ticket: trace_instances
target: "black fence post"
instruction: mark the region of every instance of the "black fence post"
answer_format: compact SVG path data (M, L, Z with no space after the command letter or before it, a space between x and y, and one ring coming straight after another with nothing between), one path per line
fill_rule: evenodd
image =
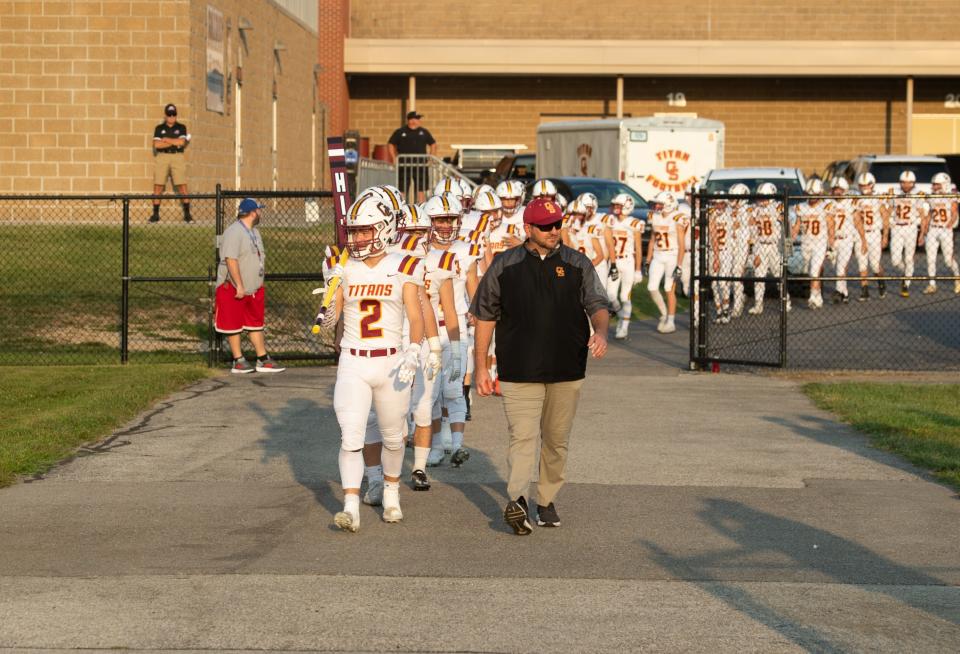
M697 195L699 240L697 255L698 270L697 281L696 301L698 312L698 332L697 355L698 365L702 367L707 355L708 321L708 304L712 290L701 279L707 275L707 245L709 241L709 234L708 215L709 207L704 196Z
M780 338L779 367L784 368L787 362L787 348L786 344L788 328L787 319L787 311L789 300L787 243L788 234L792 234L792 226L790 221L789 200L789 192L785 186L782 199L781 243L780 300Z
M220 259L219 252L220 236L223 232L224 212L222 186L218 183L215 190L215 226L214 249L214 275L217 274ZM222 337L214 330L214 316L215 288L211 288L210 325L210 367L217 366L222 359ZM215 286L215 278L210 282L211 287Z
M130 221L129 206L129 198L124 197L122 201L122 261L121 284L121 319L120 352L121 364L126 364L128 360L129 320L129 226Z

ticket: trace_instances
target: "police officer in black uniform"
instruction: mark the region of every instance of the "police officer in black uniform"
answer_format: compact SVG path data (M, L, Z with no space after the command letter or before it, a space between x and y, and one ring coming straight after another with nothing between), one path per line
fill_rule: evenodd
M184 151L190 140L190 135L185 125L177 122L177 107L169 103L164 109L165 121L155 127L153 139L153 146L155 157L154 195L163 195L168 177L172 178L173 185L177 193L184 197L187 193L186 170ZM153 213L148 222L158 222L160 218L160 199L153 199ZM192 222L189 199L183 198L183 222Z
M423 116L414 111L409 111L406 117L407 121L406 126L397 129L391 136L388 143L389 150L392 160L397 161L397 154L430 154L435 156L437 152L437 144L431 133L426 128L422 127L420 122ZM410 197L410 185L413 184L413 191L415 195L411 201L418 202L422 201L421 195L426 189L428 183L426 166L418 164L407 164L400 168L398 172L399 189Z

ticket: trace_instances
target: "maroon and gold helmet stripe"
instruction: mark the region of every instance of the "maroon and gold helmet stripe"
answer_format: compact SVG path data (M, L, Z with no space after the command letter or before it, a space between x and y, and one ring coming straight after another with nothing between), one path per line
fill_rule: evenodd
M337 256L332 256L326 259L325 264L328 269L331 269L336 266L339 260L339 255L335 255Z
M483 215L478 222L477 231L485 231L488 225L489 220L487 216Z
M445 211L450 211L450 205L448 199L443 195L441 195L440 198L442 202L444 210Z

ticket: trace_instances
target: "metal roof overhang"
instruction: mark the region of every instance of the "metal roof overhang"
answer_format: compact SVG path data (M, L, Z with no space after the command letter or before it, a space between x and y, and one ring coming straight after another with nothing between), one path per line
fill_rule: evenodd
M603 76L925 76L960 76L960 41L661 41L425 39L349 39L345 41L345 74L524 75Z

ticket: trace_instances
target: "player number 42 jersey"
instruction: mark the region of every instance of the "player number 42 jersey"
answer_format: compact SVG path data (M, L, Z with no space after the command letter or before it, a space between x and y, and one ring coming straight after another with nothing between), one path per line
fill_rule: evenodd
M403 300L403 288L406 283L422 285L423 281L423 266L420 257L395 253L386 255L373 267L355 259L348 259L344 267L341 289L343 293L343 318L344 332L341 344L343 348L365 349L400 348L402 341L402 334L405 312Z

